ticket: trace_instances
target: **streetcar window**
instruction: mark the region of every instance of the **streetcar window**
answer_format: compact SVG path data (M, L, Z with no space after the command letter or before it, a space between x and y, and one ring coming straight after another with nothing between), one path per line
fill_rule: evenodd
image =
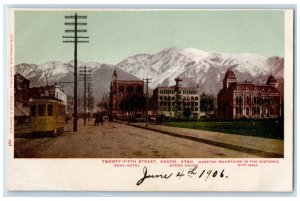
M41 104L39 105L38 106L38 116L45 116L46 110L46 105L45 104Z
M31 117L32 116L36 116L36 105L32 104L34 105L31 105L30 110Z
M48 117L49 116L53 116L53 105L51 104L49 104L47 110Z

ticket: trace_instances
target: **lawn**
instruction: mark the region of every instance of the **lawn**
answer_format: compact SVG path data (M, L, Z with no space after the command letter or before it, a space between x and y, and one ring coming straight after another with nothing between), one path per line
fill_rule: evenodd
M283 125L282 121L274 120L268 120L260 121L262 120L257 121L251 120L253 121L235 121L217 122L219 121L211 122L206 121L198 122L169 122L168 124L169 126L187 128L202 130L213 131L231 134L235 134L252 136L256 136L268 138L283 139Z

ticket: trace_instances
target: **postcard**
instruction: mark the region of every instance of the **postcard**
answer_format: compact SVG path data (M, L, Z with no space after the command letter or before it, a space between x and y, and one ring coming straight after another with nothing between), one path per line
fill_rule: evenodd
M216 191L222 192L293 192L293 119L294 22L292 9L116 9L10 8L7 35L7 73L6 84L8 89L7 100L7 186L10 191Z

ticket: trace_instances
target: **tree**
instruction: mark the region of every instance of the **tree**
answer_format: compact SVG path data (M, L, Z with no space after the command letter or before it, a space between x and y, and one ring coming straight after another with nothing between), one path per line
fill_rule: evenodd
M96 106L100 108L102 108L108 111L110 98L109 95L110 94L104 94L102 97L101 101L98 102Z
M200 96L200 111L205 112L206 116L212 112L215 111L216 105L216 101L214 96L210 94L208 94L202 93Z
M183 116L187 122L190 118L191 114L191 109L189 108L184 108L183 111Z

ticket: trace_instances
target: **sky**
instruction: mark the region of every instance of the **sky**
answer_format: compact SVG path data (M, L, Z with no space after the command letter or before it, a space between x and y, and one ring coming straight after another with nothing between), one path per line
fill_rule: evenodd
M218 51L230 53L253 53L267 57L274 56L284 56L284 11L280 10L271 10L217 11L192 10L178 11L157 11L81 11L77 14L87 15L87 20L80 20L87 22L87 34L90 38L88 43L79 44L78 49L78 60L86 62L95 62L111 64L116 64L129 57L138 54L153 54L170 47L187 48L195 48L207 51ZM55 61L68 62L73 59L74 51L73 44L62 43L62 37L66 28L71 28L64 25L65 20L63 16L73 14L74 11L70 12L60 11L16 11L15 16L15 64L26 63L42 64L51 61Z

